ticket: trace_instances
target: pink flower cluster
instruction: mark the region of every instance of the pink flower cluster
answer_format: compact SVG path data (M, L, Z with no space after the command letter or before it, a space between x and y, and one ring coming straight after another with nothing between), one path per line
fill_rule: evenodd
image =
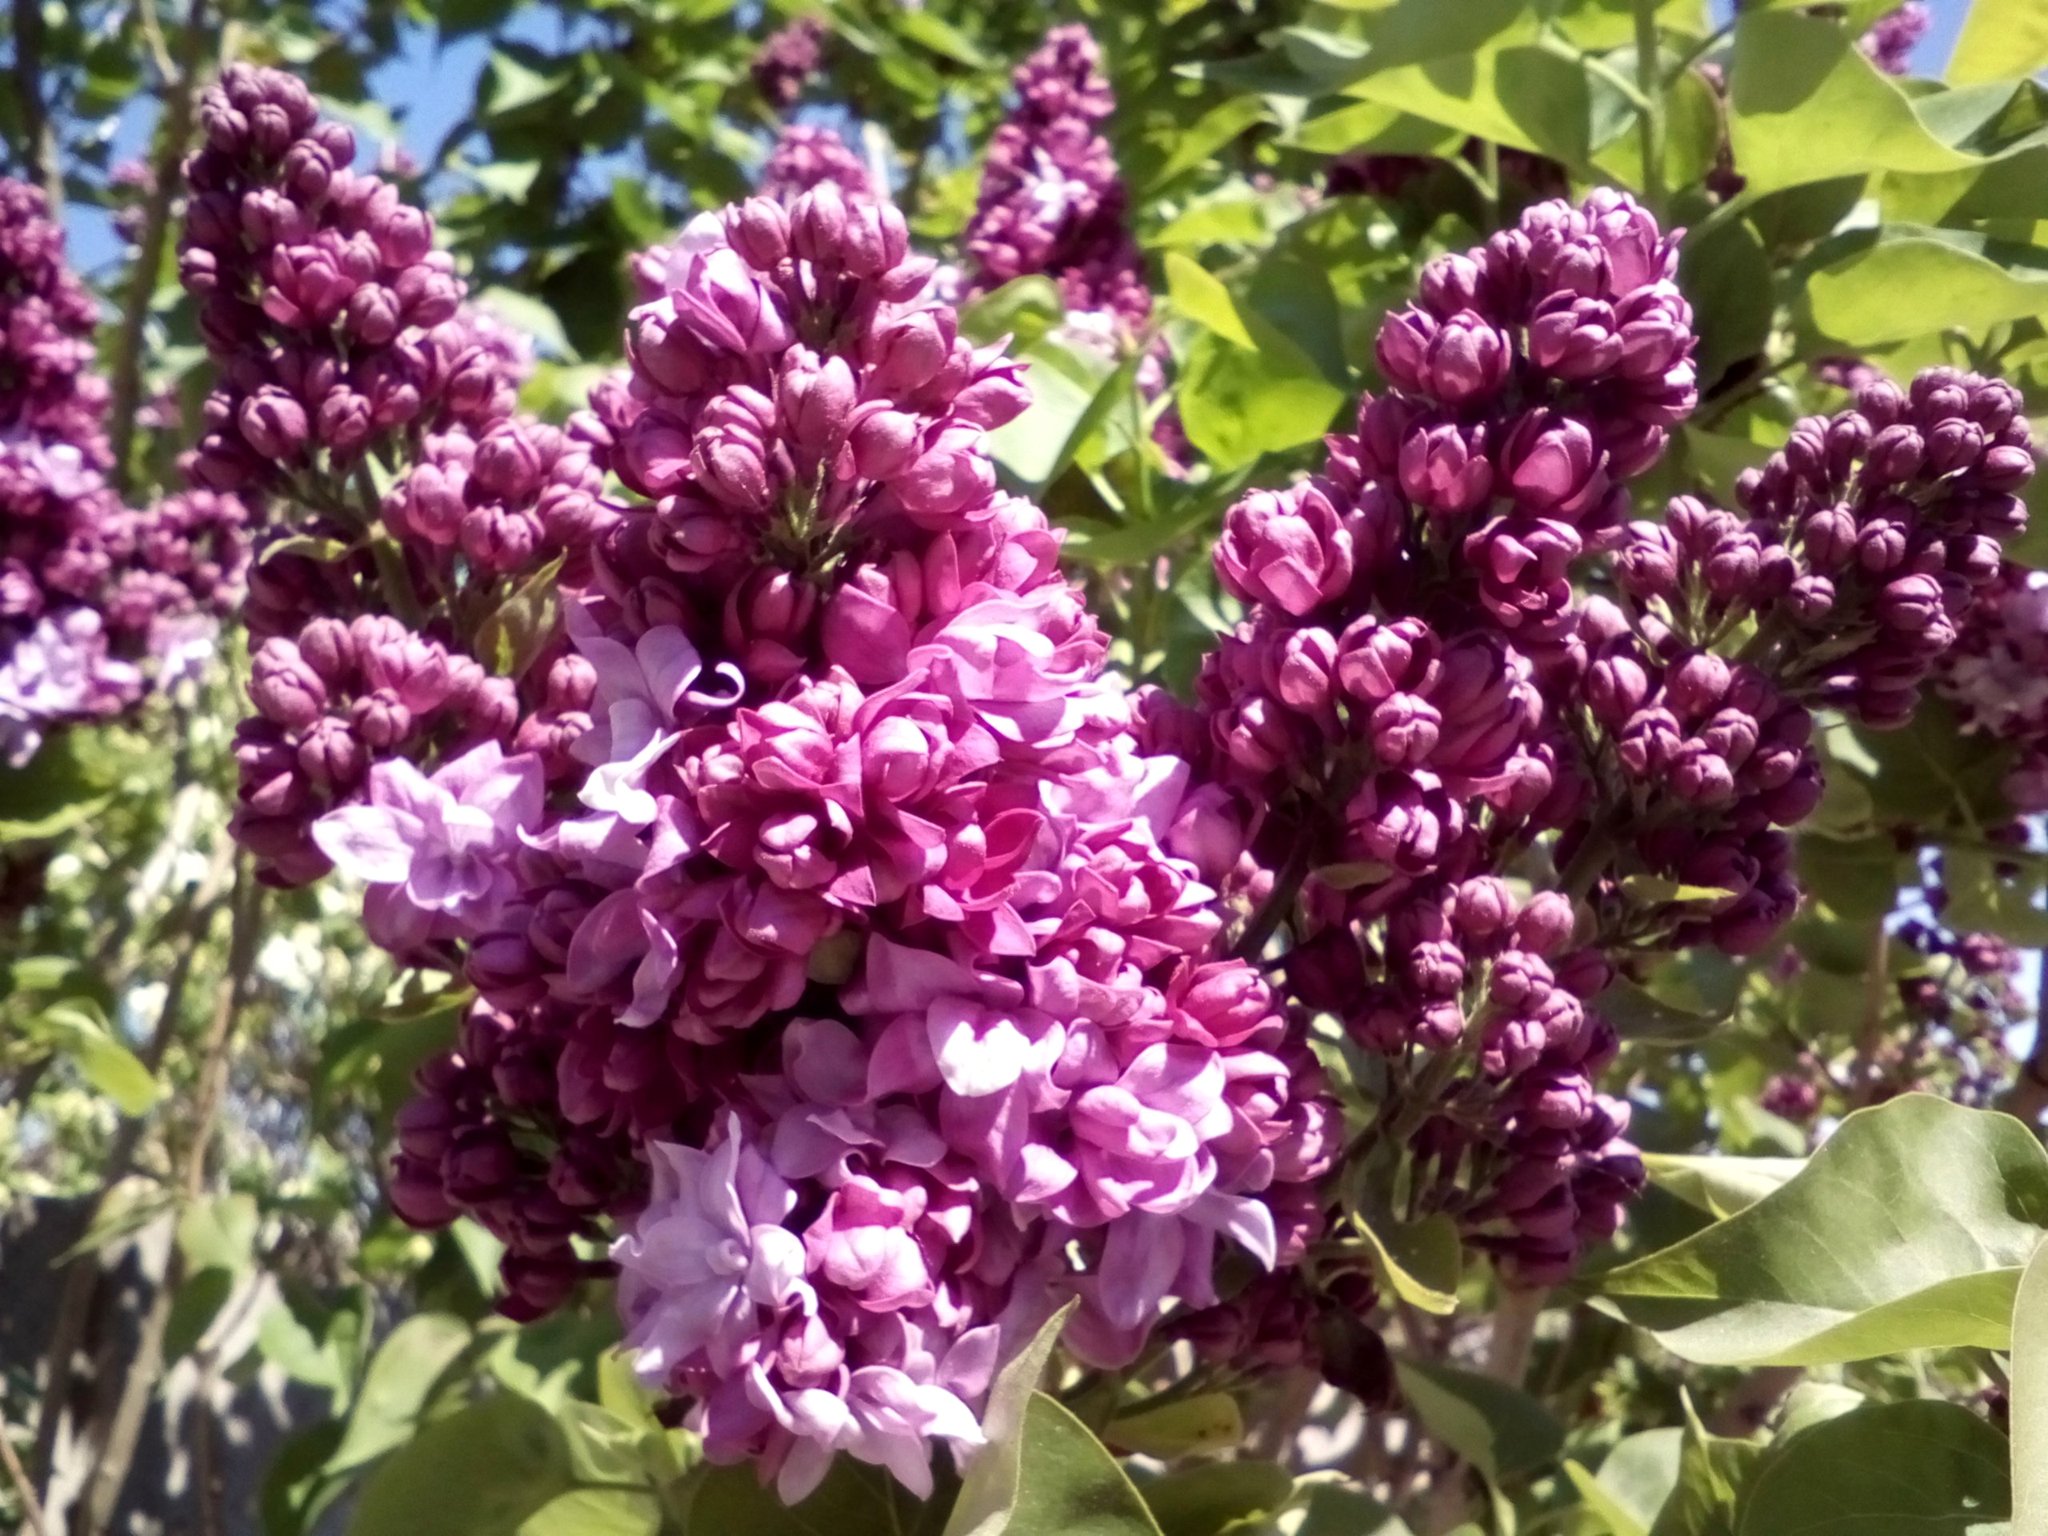
M868 166L832 129L792 123L781 128L762 171L757 194L787 204L813 188L830 182L850 200L870 200L877 196Z
M109 716L140 698L146 679L140 662L153 653L164 678L183 666L182 647L211 651L211 623L203 616L232 608L246 563L245 510L238 501L204 494L174 497L145 513L130 512L107 480L111 459L105 429L109 389L93 369L94 302L65 262L63 234L47 215L43 192L17 180L0 178L0 757L17 764L31 756L52 723Z
M1982 591L1963 616L1957 646L1943 658L1934 680L1938 692L1957 709L1962 729L2013 746L2017 758L2004 784L2013 811L2031 815L2048 809L2048 575L2009 561L2002 566L1998 579Z
M1880 16L1859 41L1859 46L1878 68L1886 74L1902 76L1909 72L1912 52L1932 25L1933 16L1925 0L1907 0L1902 4Z
M1102 71L1099 47L1083 25L1056 27L1014 74L1017 105L997 130L987 152L977 208L964 237L980 289L992 289L1023 275L1042 273L1059 280L1070 311L1105 315L1132 332L1144 326L1152 306L1141 258L1128 226L1128 196L1099 125L1114 111L1114 98Z
M433 249L433 224L383 179L353 171L354 140L345 126L320 120L303 85L279 72L234 65L205 95L200 112L207 143L185 167L192 194L180 265L221 379L208 403L194 473L211 486L260 485L297 514L253 569L246 615L256 654L250 694L257 713L237 731L240 786L234 828L275 884L303 884L331 868L312 825L333 808L405 794L418 764L535 744L554 779L570 769L554 737L575 726L590 690L537 665L520 679L487 670L532 639L537 657L547 638L510 600L522 582L559 558L591 535L610 434L596 411L560 430L514 414L527 349L520 340L471 306L447 256ZM445 925L413 925L373 904L373 934L405 954L448 953Z
M234 65L205 94L199 114L206 145L185 166L191 196L180 260L181 279L199 302L201 331L220 368L220 384L206 406L195 471L202 482L222 491L250 487L302 490L306 477L351 470L407 431L489 423L509 413L516 384L500 348L462 312L463 287L446 255L433 250L433 223L380 178L352 170L355 142L346 125L320 119L306 87L281 72Z
M823 21L813 15L796 18L764 38L749 66L750 76L766 103L777 112L785 112L795 106L809 80L821 67L824 46L829 34Z
M1315 1189L1339 1134L1312 1059L1254 968L1216 955L1213 874L1235 867L1239 832L1177 759L1141 747L1126 698L1102 672L1106 641L1057 566L1059 540L1039 508L998 492L985 434L1025 408L1018 364L960 338L951 310L924 302L933 263L910 255L902 215L825 184L784 205L762 197L693 223L644 274L656 291L631 317L629 393L608 403L605 455L633 498L587 513L589 569L565 575L567 652L546 666L546 700L421 772L409 742L361 771L364 789L311 823L316 849L369 887L372 932L406 955L463 948L482 1002L459 1049L429 1067L402 1125L393 1199L422 1224L473 1211L505 1239L512 1312L543 1312L592 1269L576 1248L608 1213L626 1225L612 1252L631 1350L648 1380L687 1399L712 1457L756 1459L796 1499L842 1449L927 1490L932 1441L972 1448L992 1370L1069 1294L1082 1302L1068 1342L1092 1360L1130 1360L1173 1300L1212 1305L1220 1244L1271 1268L1296 1259L1320 1218ZM258 706L305 749L337 707L432 682L412 722L457 734L469 694L411 638L360 619L259 653Z

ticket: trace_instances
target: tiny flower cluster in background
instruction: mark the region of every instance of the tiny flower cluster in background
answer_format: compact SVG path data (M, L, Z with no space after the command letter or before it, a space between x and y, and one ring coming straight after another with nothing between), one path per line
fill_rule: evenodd
M0 177L0 416L0 757L18 765L33 755L48 729L63 722L104 718L136 702L152 678L172 682L212 652L217 619L237 605L247 557L248 512L237 499L201 491L173 496L143 512L128 509L107 478L113 466L106 431L109 388L93 370L94 300L65 263L63 234L48 217L43 192L20 181Z

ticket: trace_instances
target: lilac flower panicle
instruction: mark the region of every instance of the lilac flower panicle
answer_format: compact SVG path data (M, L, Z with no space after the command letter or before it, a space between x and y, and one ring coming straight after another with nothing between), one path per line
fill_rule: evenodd
M965 233L965 245L978 270L977 287L991 289L1025 274L1044 273L1060 281L1070 311L1108 315L1132 331L1143 325L1152 306L1139 255L1127 226L1127 195L1109 145L1098 130L1115 106L1095 41L1079 24L1055 27L1012 77L1018 105L998 128L987 152L977 207Z
M751 77L766 103L780 113L795 106L809 80L817 73L823 61L824 45L829 35L825 24L817 17L803 15L766 36L748 67Z
M1068 1294L1083 1302L1071 1347L1104 1363L1132 1359L1171 1303L1211 1306L1222 1251L1274 1269L1296 1262L1320 1220L1315 1186L1337 1150L1337 1116L1296 1030L1253 967L1218 957L1210 871L1234 867L1233 831L1178 757L1143 746L1132 701L1103 675L1107 642L1058 568L1059 539L1039 508L998 491L986 435L1028 404L1018 363L961 337L896 209L828 180L701 218L635 269L646 297L630 317L631 384L563 433L502 418L409 429L417 453L380 508L413 570L528 569L525 545L562 551L563 634L516 685L387 614L343 611L368 578L285 554L265 564L238 828L281 881L337 869L367 884L371 935L409 960L461 966L482 997L458 1048L428 1064L400 1124L392 1199L405 1219L430 1227L469 1212L505 1240L506 1310L535 1317L598 1272L615 1272L631 1351L648 1382L683 1399L713 1458L750 1458L793 1500L843 1451L927 1492L935 1445L972 1450L992 1372ZM579 1258L578 1244L611 1230L610 1260Z
M1912 53L1933 24L1932 12L1924 0L1907 0L1877 19L1858 42L1862 50L1880 70L1887 74L1901 77L1909 72Z
M787 204L814 187L828 182L837 186L849 200L872 199L877 195L868 165L836 133L826 128L787 123L780 129L763 169L758 188L759 195Z
M247 509L232 497L174 496L142 513L126 508L108 480L113 464L105 429L109 388L93 369L94 302L64 261L64 235L49 218L40 189L0 177L0 712L11 758L24 762L51 727L65 721L104 718L138 701L150 681L168 686L195 657L188 619L232 609L247 564Z

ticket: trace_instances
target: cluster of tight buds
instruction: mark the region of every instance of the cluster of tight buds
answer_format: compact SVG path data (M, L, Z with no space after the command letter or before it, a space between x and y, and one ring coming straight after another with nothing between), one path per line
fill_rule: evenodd
M793 124L781 128L762 171L757 193L784 203L792 202L803 193L828 182L834 184L850 202L875 198L873 179L865 162L831 129Z
M796 105L807 84L820 68L828 32L824 23L814 15L797 18L765 37L749 66L752 81L766 103L777 112L785 112Z
M492 664L521 643L505 605L521 584L589 536L610 435L601 415L625 406L609 391L564 431L517 415L516 396L527 353L520 341L471 305L427 218L384 179L353 170L354 140L346 126L320 119L305 87L284 73L234 65L205 93L199 115L206 142L185 166L191 197L179 265L217 369L193 472L220 492L251 486L300 508L301 521L257 558L245 617L255 649L251 696L257 712L238 729L239 794L234 828L274 884L304 884L332 867L310 833L319 816L372 794L380 764L424 760L483 746L536 745L556 780L568 771L557 716L579 718L589 690L531 675L529 701ZM383 923L372 908L375 936L410 955L439 939Z
M1152 298L1128 223L1128 194L1100 126L1116 107L1095 41L1084 26L1058 26L1014 74L1017 102L988 147L977 207L964 236L979 289L991 289L1027 274L1047 274L1060 283L1070 313L1102 316L1132 333L1142 328L1150 315Z
M204 492L175 496L144 512L128 509L107 478L113 465L105 427L110 390L93 369L94 301L65 263L63 233L49 217L41 189L0 177L0 760L25 763L54 724L110 716L139 699L151 675L166 683L212 652L216 619L236 603L247 558L247 512L238 500Z
M1153 731L1231 795L1251 853L1237 877L1240 952L1272 957L1296 1008L1337 1018L1358 1048L1384 1058L1391 1091L1377 1134L1415 1160L1409 1216L1447 1212L1514 1277L1544 1284L1568 1275L1585 1245L1610 1234L1643 1173L1626 1136L1628 1107L1595 1087L1617 1044L1599 996L1633 954L1703 944L1749 954L1767 942L1797 906L1787 830L1814 809L1822 790L1809 705L1826 703L1874 725L1899 719L2021 517L2013 494L2032 467L2009 388L1937 371L1905 390L1872 386L1844 416L1800 425L1787 448L1741 487L1747 518L1680 497L1662 523L1630 522L1626 482L1648 469L1696 400L1690 308L1672 280L1676 246L1624 195L1597 191L1580 207L1541 203L1479 250L1439 258L1422 273L1419 304L1384 321L1377 352L1390 391L1363 404L1355 433L1332 438L1325 473L1280 491L1255 491L1229 510L1214 555L1218 578L1250 614L1204 663L1195 710L1149 700ZM1555 887L1520 899L1504 881L1547 853ZM1614 596L1581 596L1577 586L1604 555Z

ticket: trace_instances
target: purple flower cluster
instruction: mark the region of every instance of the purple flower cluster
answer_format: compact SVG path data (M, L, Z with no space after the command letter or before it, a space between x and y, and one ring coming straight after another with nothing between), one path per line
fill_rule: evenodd
M1213 554L1219 579L1251 615L1207 660L1196 691L1207 740L1156 702L1146 712L1218 784L1236 789L1258 874L1235 873L1248 949L1287 929L1280 964L1295 1005L1342 1019L1359 1044L1388 1058L1390 1132L1416 1161L1412 1212L1447 1211L1516 1278L1539 1284L1567 1275L1586 1243L1608 1236L1642 1177L1624 1105L1594 1087L1616 1044L1597 999L1631 952L1705 944L1744 954L1766 943L1798 905L1787 830L1813 811L1823 792L1809 705L1827 703L1875 725L1902 720L2023 514L2015 494L2033 467L2013 390L1945 369L1861 389L1854 411L1798 424L1786 448L1739 486L1747 518L1679 497L1662 523L1630 522L1626 482L1649 468L1696 399L1690 309L1673 283L1674 246L1627 197L1596 191L1581 208L1542 203L1480 250L1439 258L1422 273L1419 305L1387 316L1376 350L1391 391L1362 405L1356 435L1332 438L1326 472L1281 491L1254 491L1229 511ZM1558 887L1518 903L1499 879L1546 853ZM1623 606L1574 587L1585 557L1607 554Z
M1067 1294L1082 1300L1068 1343L1102 1363L1132 1359L1172 1299L1212 1305L1218 1245L1232 1243L1269 1268L1296 1260L1314 1229L1338 1126L1312 1060L1255 969L1211 953L1219 924L1208 872L1235 866L1234 829L1177 758L1141 748L1128 699L1102 674L1106 642L1057 565L1059 541L1039 508L998 492L985 434L1025 408L1018 364L960 338L951 310L925 302L933 263L910 255L902 214L826 183L785 205L763 197L695 222L642 275L656 290L632 315L628 392L601 402L605 459L635 497L586 510L588 569L563 578L569 645L501 730L464 713L503 680L469 689L415 637L326 623L318 646L273 640L258 656L257 704L297 740L286 777L303 773L306 743L404 707L413 729L481 737L421 772L407 741L310 828L316 850L369 887L372 932L403 955L466 950L466 971L485 999L459 1050L429 1066L401 1129L393 1199L420 1223L471 1211L505 1239L512 1311L546 1311L587 1271L573 1247L600 1212L626 1224L612 1251L631 1352L649 1381L686 1399L714 1459L755 1458L796 1499L842 1449L928 1490L932 1441L973 1448L991 1372Z
M1872 727L1899 725L1910 717L1924 680L1958 639L1957 623L2001 572L2000 542L2025 527L2022 491L2036 467L2018 392L2005 383L1941 368L1923 371L1906 390L1884 378L1864 383L1848 411L1797 422L1785 447L1737 484L1748 521L1684 498L1670 507L1664 525L1636 524L1616 560L1623 590L1687 643L1702 644L1746 621L1756 625L1749 651L1786 694L1842 709Z
M1998 579L1979 593L1962 618L1956 647L1943 657L1934 682L1938 692L1957 709L1962 729L2013 745L2018 757L2004 784L2012 810L2031 815L2048 809L2048 575L2008 561L2002 566Z
M786 204L819 185L832 183L850 200L871 200L877 196L867 164L831 129L793 124L782 126L762 171L757 194Z
M246 564L245 510L237 500L203 494L174 497L143 514L127 510L105 476L112 466L105 430L108 386L92 369L95 304L65 263L63 238L38 188L0 177L0 756L18 764L31 755L54 722L107 716L139 699L146 679L140 661L153 653L159 677L169 679L183 664L173 653L191 642L190 620L233 607Z
M200 304L200 327L221 371L219 386L206 404L195 472L202 483L223 491L249 487L299 490L308 476L346 472L408 431L483 424L509 414L516 381L494 336L479 334L448 256L433 249L433 223L382 179L351 170L356 144L346 125L320 119L307 88L281 72L234 65L205 94L199 114L206 145L184 167L191 195L180 259L181 279Z
M1141 258L1128 226L1127 195L1110 147L1098 127L1114 111L1114 98L1101 69L1100 50L1084 25L1056 27L1014 74L1017 105L996 131L987 152L977 207L964 236L980 290L992 289L1023 275L1043 273L1060 281L1070 311L1106 315L1131 332L1143 327L1152 306Z
M1878 68L1886 74L1902 76L1909 72L1912 52L1932 25L1932 13L1924 0L1907 0L1902 4L1880 17L1860 39L1859 46Z
M257 485L291 506L297 520L263 551L251 575L246 618L256 648L250 694L256 713L238 729L239 792L234 829L273 883L303 884L331 868L313 824L339 807L410 805L424 783L481 772L479 753L535 746L547 777L559 779L590 688L534 656L519 682L504 672L510 594L545 565L574 581L600 512L609 430L594 412L560 429L515 415L516 387L529 361L524 342L469 305L448 258L433 249L433 224L384 180L351 170L354 142L345 126L320 120L303 85L279 72L233 66L202 99L206 144L185 167L192 194L180 265L221 378L208 404L194 472L212 486ZM439 908L372 902L372 934L403 954L447 954L453 919L417 917Z
M766 36L748 67L751 77L762 97L776 112L785 112L795 105L809 81L823 62L823 48L829 34L823 21L814 16L802 16Z
M1209 740L1184 749L1241 795L1257 861L1278 871L1243 942L1256 944L1281 920L1306 870L1283 970L1296 1006L1341 1017L1360 1044L1389 1058L1399 1132L1420 1164L1415 1214L1444 1209L1518 1278L1541 1282L1568 1271L1582 1246L1610 1234L1641 1178L1622 1103L1597 1094L1594 1078L1616 1048L1612 1030L1586 1007L1612 974L1599 948L1587 948L1575 902L1557 891L1518 901L1500 877L1538 844L1568 846L1600 812L1570 706L1593 660L1569 574L1582 557L1610 546L1626 522L1626 481L1648 468L1695 399L1691 311L1674 284L1675 244L1627 197L1598 191L1581 207L1541 203L1479 250L1439 258L1423 272L1420 305L1388 315L1377 344L1390 392L1362 404L1356 434L1331 439L1326 473L1283 490L1253 492L1229 511L1213 555L1219 579L1252 613L1207 661L1196 691Z

